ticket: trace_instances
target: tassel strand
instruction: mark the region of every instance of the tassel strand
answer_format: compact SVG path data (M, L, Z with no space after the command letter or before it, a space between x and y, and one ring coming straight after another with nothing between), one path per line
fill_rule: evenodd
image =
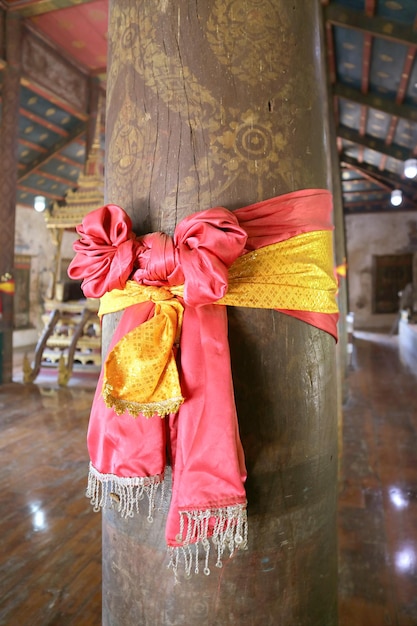
M146 495L148 499L148 514L147 519L150 524L153 520L153 512L155 508L156 497L160 486L161 504L164 497L164 475L158 475L147 477L121 477L110 474L103 474L97 471L90 462L90 464L86 494L96 512L105 507L115 508L120 513L121 517L133 517L135 513L139 514L139 503Z

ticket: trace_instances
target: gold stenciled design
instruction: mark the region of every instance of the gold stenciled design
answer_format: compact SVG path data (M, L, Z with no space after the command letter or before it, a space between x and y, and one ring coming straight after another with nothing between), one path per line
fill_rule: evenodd
M276 44L282 39L284 17L279 10L278 3L267 0L253 0L249 3L245 0L217 0L207 24L207 39L213 52L219 61L229 69L240 81L254 85L264 82L276 81L278 66L281 72L285 69L285 57L282 56L280 46ZM248 42L259 60L258 64L254 65L252 55L248 55ZM295 42L286 41L287 45Z
M116 4L112 17L125 26L115 30L122 33L120 40L111 42L115 55L109 71L109 87L107 100L110 106L112 99L122 100L122 106L118 105L119 114L115 122L109 141L109 153L116 176L113 184L123 188L123 181L136 177L144 188L148 188L153 168L158 168L158 163L150 164L158 158L153 151L157 142L158 132L158 120L154 108L147 109L145 103L141 112L135 93L129 85L143 81L154 95L165 104L168 110L187 120L187 124L193 132L218 132L221 127L221 119L225 117L224 109L208 89L204 87L190 69L182 61L180 55L169 54L160 41L160 34L157 26L158 12L144 6L142 19L137 25L137 12L133 6L128 10L120 8ZM210 177L206 174L205 179L207 183Z
M267 85L265 102L242 111L228 97L217 94L217 84L208 85L201 77L201 68L186 49L186 30L182 28L181 4L176 13L171 5L141 5L139 19L137 6L116 3L110 17L118 26L110 29L113 56L108 75L108 106L118 111L117 120L109 119L108 152L112 167L112 176L108 178L108 197L113 201L126 196L125 181L139 180L134 199L135 204L157 202L161 208L159 229L168 231L192 209L215 205L227 189L244 181L255 181L257 198L279 193L282 187L295 186L296 157L290 162L282 157L303 106L290 105L294 84L290 63L291 55L285 54L285 47L298 44L288 28L289 12L270 0L253 0L250 4L239 0L214 1L206 22L201 22L203 46L214 54L209 63L215 67L223 63L236 79L238 89L253 89ZM164 30L165 13L170 10L172 20L178 18L178 32ZM171 159L177 160L181 174L177 176L174 167L168 164ZM279 117L273 109L280 106ZM170 120L171 113L179 118Z
M286 145L286 141L282 132L274 132L273 124L269 121L262 121L260 114L249 109L239 117L239 110L231 110L233 117L221 135L213 136L212 141L217 148L215 158L223 166L223 173L229 180L234 178L242 173L242 168L251 176L257 176L258 187L263 181L272 177L276 178L279 159ZM260 187L257 192L263 193Z

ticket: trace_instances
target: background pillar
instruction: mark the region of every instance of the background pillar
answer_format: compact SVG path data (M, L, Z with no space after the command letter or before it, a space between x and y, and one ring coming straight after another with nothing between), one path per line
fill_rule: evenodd
M16 208L17 166L17 145L21 64L21 20L16 14L10 13L5 20L5 45L7 65L3 73L2 94L2 110L0 128L0 155L1 159L0 180L0 278L9 274L13 277L14 269L15 214ZM13 345L13 294L3 293L0 296L2 304L2 319L0 323L0 332L2 332L2 372L0 372L0 382L6 383L12 381Z
M327 187L328 111L318 3L301 0L210 0L140 3L110 1L109 56L106 131L106 201L121 205L131 215L137 235L157 230L172 233L177 222L192 212L220 205L233 209L286 192L307 187ZM186 626L190 625L335 626L337 622L336 492L337 486L337 403L334 341L329 335L297 320L273 311L229 308L230 337L237 408L249 475L247 486L250 533L248 549L207 576L199 575L176 585L167 560L164 537L165 517L159 514L151 526L141 517L126 521L110 510L103 511L103 625ZM106 344L114 326L114 317L106 315L103 332Z

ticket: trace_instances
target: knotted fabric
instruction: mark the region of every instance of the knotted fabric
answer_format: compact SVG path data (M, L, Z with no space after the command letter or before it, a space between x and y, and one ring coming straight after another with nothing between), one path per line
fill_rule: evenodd
M91 462L87 493L96 509L116 502L119 513L128 517L139 511L139 501L146 493L149 504L148 518L152 518L156 492L163 481L167 465L172 466L173 484L165 536L171 552L171 564L176 572L180 556L184 557L186 573L199 568L199 547L204 551L204 573L209 574L210 536L217 550L216 565L221 566L223 551L246 547L247 529L244 457L238 430L228 346L226 305L273 308L301 319L336 336L337 311L332 249L331 194L324 190L302 190L231 212L219 207L191 215L177 225L173 238L159 232L136 238L129 216L117 205L108 205L88 214L77 229L81 239L73 244L76 254L68 270L70 278L82 279L85 297L102 298L100 314L123 310L98 382L91 412L87 439Z

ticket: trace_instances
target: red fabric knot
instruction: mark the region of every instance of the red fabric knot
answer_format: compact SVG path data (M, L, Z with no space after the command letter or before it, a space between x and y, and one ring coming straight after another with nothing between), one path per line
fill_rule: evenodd
M72 245L76 254L68 269L69 276L73 279L83 279L82 287L85 297L99 298L105 293L114 289L123 289L133 269L138 243L135 236L132 232L132 223L125 211L116 205L107 205L86 215L82 224L77 227L77 231L81 238Z
M132 222L123 209L115 205L107 205L88 214L77 229L81 239L74 243L75 257L69 267L68 273L71 278L83 278L82 288L87 297L100 297L113 289L123 289L127 280L131 278L140 284L164 287L184 284L184 301L191 306L202 306L216 301L225 295L228 285L228 268L243 253L247 237L246 231L240 226L236 217L229 211L221 207L206 210L189 216L177 226L173 238L159 232L136 238L132 231Z
M243 253L247 238L247 233L240 225L235 215L223 207L216 207L188 216L177 225L174 235L174 243L178 247L181 266L185 276L184 289L184 301L191 306L200 306L215 302L226 294L228 285L228 269L237 258Z
M179 264L178 251L175 249L173 239L169 236L160 232L155 232L139 238L140 246L138 250L135 266L136 268L132 275L132 279L140 284L156 286L179 285L184 283L184 276Z

